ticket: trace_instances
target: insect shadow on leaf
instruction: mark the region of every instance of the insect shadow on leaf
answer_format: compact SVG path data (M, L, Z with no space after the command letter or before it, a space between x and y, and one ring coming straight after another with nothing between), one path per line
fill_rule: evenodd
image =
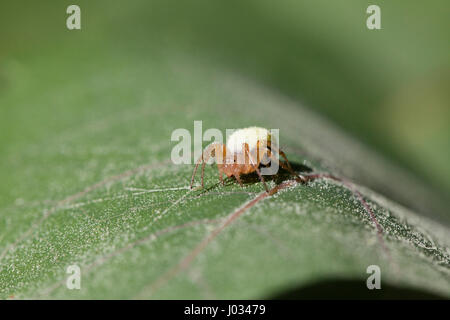
M241 176L256 172L267 193L269 193L269 189L265 181L264 171L262 174L259 168L263 165L274 164L277 170L280 167L290 172L298 182L304 183L308 180L293 169L285 154L278 145L275 138L269 130L259 127L250 127L235 131L227 140L227 144L213 143L206 147L197 161L194 168L191 180L190 187L192 188L197 170L201 163L201 186L204 187L204 172L206 163L212 158L216 160L219 177L220 182L224 185L223 173L229 178L234 177L239 184L243 186Z

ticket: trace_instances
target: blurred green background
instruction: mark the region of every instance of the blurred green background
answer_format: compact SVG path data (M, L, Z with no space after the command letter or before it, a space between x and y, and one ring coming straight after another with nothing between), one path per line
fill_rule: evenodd
M37 2L5 0L0 3L0 153L2 157L64 128L75 127L81 117L90 118L96 112L81 103L76 113L64 108L64 96L71 92L62 92L60 97L48 97L53 103L35 105L29 99L21 101L21 97L39 96L43 87L65 82L77 73L88 74L102 62L106 68L111 64L127 67L127 63L136 59L156 59L166 53L193 56L257 81L278 91L327 117L358 138L417 175L444 196L450 195L450 84L449 1L327 1L273 0L237 1L41 1ZM66 9L69 4L79 4L82 15L82 31L66 30ZM382 30L367 30L366 25L366 9L370 3L381 6ZM42 65L42 69L29 70L28 65ZM3 196L8 192L7 186L1 185ZM128 79L109 79L117 83ZM91 92L85 87L87 100ZM50 74L47 68L55 68Z

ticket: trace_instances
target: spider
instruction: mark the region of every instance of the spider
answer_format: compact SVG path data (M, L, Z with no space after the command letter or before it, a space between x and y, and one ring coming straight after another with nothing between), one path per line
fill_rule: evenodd
M259 127L250 127L237 130L230 135L226 145L218 143L213 143L206 147L196 163L191 179L190 188L192 188L197 170L200 163L202 163L201 180L201 186L204 187L204 170L206 162L212 157L216 158L220 182L224 185L223 172L229 177L234 176L240 185L243 186L240 175L244 174L248 174L256 171L267 193L269 190L261 173L258 167L263 163L268 163L268 160L278 163L283 169L287 170L301 182L307 182L306 178L296 173L292 168L284 152L272 142L272 137L270 133L267 129ZM285 162L280 162L275 156L275 152L282 156Z
M306 183L312 180L324 178L330 179L339 182L353 193L366 210L377 229L378 238L384 250L389 256L389 252L383 241L382 235L383 230L372 210L360 192L352 186L352 184L346 180L327 173L323 173L309 174L304 176L296 173L292 168L284 152L272 141L272 137L270 133L267 129L259 127L251 127L235 131L228 139L227 144L213 143L205 148L201 156L197 161L191 179L190 188L192 189L194 180L199 164L202 163L201 184L203 188L204 184L204 170L206 162L212 157L216 157L220 180L224 185L223 172L229 177L234 176L241 186L243 186L240 177L241 174L248 174L256 171L265 188L267 194L270 195L278 191L276 187L270 192L259 169L260 164L269 163L261 161L264 159L276 162L283 168L287 170L296 177L297 182ZM279 162L277 157L273 157L275 152L283 157L286 162Z

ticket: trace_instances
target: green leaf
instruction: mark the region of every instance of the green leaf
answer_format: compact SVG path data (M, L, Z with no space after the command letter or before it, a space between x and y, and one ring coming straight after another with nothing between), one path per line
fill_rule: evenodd
M318 179L305 185L293 183L272 196L262 197L265 189L253 178L247 179L244 189L230 180L224 187L219 184L215 168L207 167L204 190L188 190L192 166L170 163L171 133L176 128L192 128L194 119L202 119L204 127L235 128L256 124L280 129L280 140L293 163L306 165L316 172L335 172L327 164L352 168L357 163L330 156L321 158L321 146L330 142L347 150L357 150L360 154L355 161L370 157L370 153L347 137L343 137L327 123L266 88L221 70L214 72L202 64L167 55L156 64L146 62L124 70L112 67L97 69L93 77L80 76L68 84L53 84L33 101L35 106L43 106L50 97L61 97L61 108L72 111L76 120L62 119L74 124L44 139L9 153L8 164L20 184L13 186L13 194L20 195L13 205L3 207L1 273L1 297L46 298L255 298L266 297L286 289L323 279L359 278L363 287L367 266L381 266L383 283L414 287L448 296L449 276L448 231L371 190L357 185L383 229L382 242L377 237L377 230L367 211L355 195L340 183L329 179ZM81 266L82 290L68 290L66 268L74 264ZM162 77L169 62L184 71L167 80ZM287 174L268 182L272 188L281 181L292 181ZM400 181L393 179L388 182L401 188ZM84 118L83 111L92 116Z

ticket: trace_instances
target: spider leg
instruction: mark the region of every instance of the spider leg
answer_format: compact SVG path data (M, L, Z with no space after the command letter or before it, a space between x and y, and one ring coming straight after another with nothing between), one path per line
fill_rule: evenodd
M203 152L201 156L197 161L191 178L190 187L191 190L192 188L192 187L194 180L196 172L200 163L203 162Z
M243 187L243 184L240 178L239 174L236 174L234 175L236 179L237 180L241 187Z
M207 160L204 160L202 164L201 173L201 185L203 189L204 186L204 171Z
M224 185L224 181L222 175L223 175L223 171L221 166L224 162L224 157L225 159L227 150L225 145L223 144L214 143L213 150L215 158L216 156L216 161L218 165L219 174L219 178L222 184L223 185ZM202 187L203 185L203 180L204 170L205 164L209 159L210 154L208 154L206 159L202 166Z
M201 174L201 183L202 189L204 186L204 172L206 163L209 159L211 155L212 151L216 150L215 149L215 144L210 144L212 145L208 146L204 153L206 154L202 163ZM202 156L203 158L203 153Z
M258 175L265 188L266 192L269 192L269 190L262 175L261 174L257 164L256 164L251 155L249 151L249 145L246 143L244 143L244 145L245 155L248 156L248 157L250 161L250 165L254 168ZM258 145L259 147L259 142Z
M214 151L220 147L224 145L222 144L216 143L212 143L207 147L205 148L201 156L197 161L193 172L190 185L191 190L197 170L200 163L202 163L201 178L201 182L202 188L204 185L204 170L206 163L210 158L212 154L212 151ZM216 156L216 151L215 154Z

